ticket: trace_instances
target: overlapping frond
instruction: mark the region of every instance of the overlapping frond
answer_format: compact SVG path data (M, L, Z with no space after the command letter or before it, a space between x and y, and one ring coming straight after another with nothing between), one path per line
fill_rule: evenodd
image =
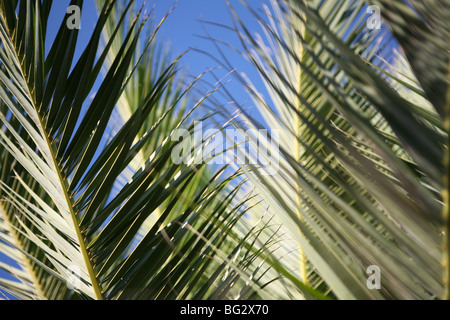
M447 138L439 108L446 101L432 102L438 95L429 100L436 110L429 109L430 104L406 95L404 90L413 90L423 98L430 95L424 86L424 95L412 76L413 85L399 79L388 65L395 62L391 53L397 44L384 26L381 30L370 30L366 24L367 5L362 1L273 1L271 11L267 7L264 18L249 6L261 23L265 38L252 34L234 11L235 25L247 57L252 61L266 86L268 96L259 92L249 79L241 78L260 114L251 116L241 109L244 128L278 130L280 135L279 173L267 176L263 165L250 167L248 174L255 188L296 240L307 259L304 269L289 277L308 283L304 271L312 276L316 272L338 298L362 299L401 298L405 299L442 297L444 292L442 261L443 226L441 193L445 171L443 161ZM372 264L381 269L382 285L380 290L371 290L366 283L369 276L365 271ZM445 28L427 29L439 50L434 55L446 55ZM443 87L447 86L446 73L429 68L430 76ZM395 11L384 9L384 13L396 22ZM406 52L414 50L405 45L398 39Z

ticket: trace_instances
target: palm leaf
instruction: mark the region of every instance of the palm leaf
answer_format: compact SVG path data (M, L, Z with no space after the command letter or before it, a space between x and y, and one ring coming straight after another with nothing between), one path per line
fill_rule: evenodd
M230 259L230 255L247 245L232 230L242 214L240 207L230 207L220 191L235 177L224 175L221 168L216 175L205 173L204 165L177 165L171 162L171 152L176 143L170 139L173 131L182 127L193 130L189 116L215 89L211 90L189 110L174 118L170 115L186 106L179 103L192 86L185 88L174 79L174 63L163 64L154 71L145 69L145 63L154 58L145 52L155 39L154 34L149 36L142 47L141 35L148 18L132 8L132 1L116 8L116 1L103 1L98 20L88 44L77 60L74 55L79 30L69 30L63 22L48 53L44 56L45 34L51 2L38 0L2 3L0 19L1 101L1 168L2 223L10 227L11 231L2 231L1 236L18 259L20 252L26 256L24 263L31 264L31 281L18 271L12 273L25 284L2 282L10 292L18 297L117 299L207 298L212 296L229 297L238 287L249 295L267 296L255 283L247 272L244 261ZM207 281L209 274L220 266L222 271L228 267L234 276ZM83 1L74 0L70 4L82 7ZM16 234L18 241L13 242L7 237ZM100 51L102 35L107 39ZM143 79L142 87L131 88ZM102 79L99 74L104 66L106 71ZM248 230L248 238L255 230ZM151 216L152 223L145 225Z
M259 112L258 116L250 116L241 108L243 129L276 129L280 132L279 173L268 176L263 164L249 167L248 175L263 198L296 240L307 258L299 273L289 275L292 281L307 280L304 275L311 269L317 272L338 298L351 299L385 298L422 299L441 297L445 288L441 263L443 257L441 229L443 225L441 191L444 187L441 178L445 172L442 160L446 149L447 134L443 130L443 121L435 112L420 106L420 102L398 93L399 87L408 88L403 84L386 78L384 61L373 53L382 54L383 46L393 48L382 36L387 30L377 33L364 28L366 7L362 1L273 1L271 11L265 10L266 20L249 7L261 23L265 38L252 34L234 11L235 26L246 55L255 66L265 84L269 99L257 90L248 79L241 78ZM375 264L381 268L382 290L368 290L366 268ZM448 83L444 75L430 71L430 75L444 83ZM438 46L445 46L441 36Z

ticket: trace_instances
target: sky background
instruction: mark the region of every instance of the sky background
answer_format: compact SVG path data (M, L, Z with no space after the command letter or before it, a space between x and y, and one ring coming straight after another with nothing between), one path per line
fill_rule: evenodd
M218 57L218 53L212 42L200 36L206 36L205 29L215 38L241 49L240 42L234 31L200 22L199 20L215 21L215 23L232 26L232 20L225 0L145 0L144 7L150 10L154 7L151 17L151 24L157 25L170 9L175 8L163 24L158 34L158 42L162 45L169 44L174 58L187 50L190 50L182 59L179 64L191 77L196 77L206 70L218 67L218 63L203 54L191 49L197 49L205 51ZM85 0L84 7L82 11L81 27L77 55L81 54L83 49L87 43L92 32L97 18L97 12L95 0ZM257 87L262 89L262 84L256 71L249 62L245 60L236 53L222 46L227 53L227 57L238 72L243 72L256 82ZM55 28L48 28L48 43L55 37L70 2L69 0L53 0L54 6L50 18ZM254 16L241 4L240 0L228 0L251 31L261 31ZM233 80L227 86L240 102L245 102L248 98L238 80ZM251 0L252 8L258 9L262 8L262 4L269 2L262 0ZM135 0L137 8L143 4L144 0ZM224 75L226 71L214 70L219 75Z

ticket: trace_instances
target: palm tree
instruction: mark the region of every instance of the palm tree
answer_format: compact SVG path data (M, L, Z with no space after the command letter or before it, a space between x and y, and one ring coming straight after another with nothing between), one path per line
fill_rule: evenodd
M176 144L170 137L177 128L192 130L192 116L195 110L216 88L197 101L188 98L194 82L187 85L176 74L179 59L169 62L160 59L155 38L159 25L153 33L143 34L148 17L134 8L132 0L117 5L115 0L99 1L99 17L91 38L79 58L75 58L78 30L67 28L64 20L50 48L46 48L46 37L52 1L1 1L0 10L0 98L0 146L0 252L14 261L10 264L1 263L0 267L9 274L10 278L0 278L0 291L22 299L194 299L241 297L269 297L259 287L261 269L251 267L263 252L250 245L261 225L250 228L241 221L247 199L241 199L237 206L231 205L241 185L228 186L236 174L222 168L207 170L204 164L178 165L171 161L171 152ZM83 0L73 0L70 4L82 8Z
M235 29L244 48L242 54L253 63L266 87L263 93L248 78L240 77L258 111L250 116L245 106L239 109L240 121L235 124L242 129L260 129L279 130L279 174L268 176L264 165L247 165L246 176L263 200L298 245L296 268L273 257L272 266L279 271L306 296L305 284L329 296L344 299L421 299L448 298L448 154L449 63L449 26L445 22L450 9L448 1L372 1L386 18L380 30L372 30L366 25L368 6L364 1L347 0L327 1L286 0L272 2L272 10L266 7L263 16L248 4L248 8L260 22L265 36L254 35L230 5ZM381 288L373 288L371 274L375 270L381 273ZM218 46L225 67L232 69L223 50ZM260 215L256 210L249 214Z
M367 28L368 3L361 0L274 0L263 14L246 4L262 26L263 36L253 34L230 5L233 26L243 47L242 54L252 62L266 87L264 92L245 77L238 75L258 112L249 113L245 105L232 112L218 106L231 102L240 105L225 86L212 87L198 100L190 93L202 76L187 84L177 75L178 61L161 60L155 34L145 28L146 17L129 2L118 6L114 0L98 1L100 14L93 35L79 59L74 57L78 32L62 26L45 56L46 33L52 1L12 0L0 4L0 146L0 252L16 262L0 264L14 279L0 278L0 290L22 299L58 298L67 299L189 299L266 298L357 299L426 299L449 298L448 137L449 129L449 26L445 23L450 11L448 0L373 1L385 19L379 30ZM279 162L277 174L270 173L264 163L208 168L203 164L177 165L169 159L176 144L170 137L177 128L194 130L193 121L198 118L241 129L269 129L267 140L249 140L249 144L270 146L277 129L280 147L269 151ZM231 71L235 69L215 38L221 59L208 54ZM209 103L214 112L204 115L195 109ZM70 4L82 7L83 0L73 0ZM220 91L226 99L225 103L216 96Z

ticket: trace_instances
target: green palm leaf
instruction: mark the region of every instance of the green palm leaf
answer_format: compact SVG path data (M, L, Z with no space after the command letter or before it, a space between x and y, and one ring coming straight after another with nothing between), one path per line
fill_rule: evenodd
M233 10L236 29L245 50L244 54L252 61L266 86L269 98L260 93L248 79L241 78L259 112L258 116L250 116L241 108L243 129L275 128L280 134L279 173L267 176L264 165L249 166L248 177L279 220L299 244L299 271L288 274L294 283L307 282L318 274L337 297L345 299L379 299L383 298L424 299L442 297L445 289L442 266L443 220L441 214L443 206L440 192L444 187L441 178L446 172L443 162L447 139L439 106L445 105L442 95L438 94L424 104L422 99L432 94L424 83L431 80L424 77L420 83L424 91L416 89L422 100L404 93L420 84L405 85L374 53L383 51L379 44L390 46L378 32L369 30L365 24L366 7L363 1L272 1L272 10L266 9L265 19L249 6L261 24L266 39L251 33ZM381 290L370 290L366 284L366 268L375 264L381 269L382 285ZM447 42L443 42L445 28L427 29L436 46L436 62L441 63L438 56L446 51ZM429 68L429 76L440 83L439 88L447 86L446 71ZM401 31L393 12L386 9L396 37ZM405 51L412 50L406 37L399 40ZM429 110L430 101L436 110ZM225 67L232 68L225 60Z
M209 173L203 165L176 165L171 160L171 152L176 144L171 139L174 130L183 127L192 131L190 114L216 89L212 90L187 111L185 97L193 84L187 87L175 77L176 63L158 62L154 56L155 33L142 42L142 35L147 19L128 2L123 6L116 6L116 1L101 2L99 18L89 42L79 59L74 59L78 30L69 30L63 21L47 56L43 56L51 0L2 2L0 20L1 138L1 241L2 249L28 271L23 267L11 272L20 282L0 282L9 292L19 298L163 299L225 297L238 295L267 297L251 278L258 273L247 265L263 253L251 249L243 239L254 236L255 230L235 229L244 232L244 237L232 230L244 212L241 206L231 206L235 191L224 197L222 191L234 177L220 168L216 174ZM75 0L70 3L81 8L84 2ZM213 270L220 270L213 279L208 279ZM102 67L107 71L100 79ZM102 33L105 40L101 47Z

